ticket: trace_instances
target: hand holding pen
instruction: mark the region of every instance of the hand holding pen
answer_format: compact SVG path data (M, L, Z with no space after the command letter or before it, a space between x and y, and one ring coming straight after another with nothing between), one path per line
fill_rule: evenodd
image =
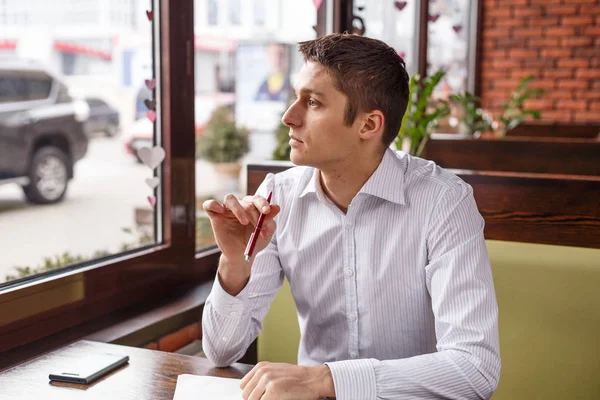
M226 195L222 204L215 200L204 201L203 207L210 219L217 244L222 252L222 256L234 263L242 262L246 264L256 254L265 248L275 231L276 225L273 219L280 211L279 205L271 204L272 196L271 192L266 200L263 196L247 196L240 200L232 195Z

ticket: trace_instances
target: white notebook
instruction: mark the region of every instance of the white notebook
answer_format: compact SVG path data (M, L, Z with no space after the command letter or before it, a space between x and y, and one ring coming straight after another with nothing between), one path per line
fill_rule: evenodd
M224 378L184 374L178 376L174 400L195 400L199 399L208 400L242 400L242 391L239 387L241 379Z

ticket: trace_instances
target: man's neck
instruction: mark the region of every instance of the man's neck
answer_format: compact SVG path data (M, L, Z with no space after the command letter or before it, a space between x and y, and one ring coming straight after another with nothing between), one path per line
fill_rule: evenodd
M366 156L349 159L331 168L320 170L320 180L321 186L325 194L337 207L345 213L353 199L377 168L382 160L384 152L370 157Z

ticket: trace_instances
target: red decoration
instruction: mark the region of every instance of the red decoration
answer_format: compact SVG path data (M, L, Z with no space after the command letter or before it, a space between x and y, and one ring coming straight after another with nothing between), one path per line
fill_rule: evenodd
M151 9L150 11L146 11L146 14L149 21L152 21L153 19L153 12Z
M400 11L401 11L406 7L407 3L408 2L402 1L397 1L394 3L396 8Z

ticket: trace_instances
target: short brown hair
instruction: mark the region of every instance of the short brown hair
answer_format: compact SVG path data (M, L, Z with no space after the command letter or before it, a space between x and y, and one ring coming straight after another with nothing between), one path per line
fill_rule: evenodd
M381 110L386 121L382 138L383 144L387 147L394 141L398 133L408 103L409 87L409 79L404 60L399 56L395 50L382 41L353 34L343 33L335 33L316 39L299 43L299 50L303 56L305 62L310 61L321 64L334 79L334 86L348 97L348 102L345 114L345 122L348 126L353 124L359 111Z

